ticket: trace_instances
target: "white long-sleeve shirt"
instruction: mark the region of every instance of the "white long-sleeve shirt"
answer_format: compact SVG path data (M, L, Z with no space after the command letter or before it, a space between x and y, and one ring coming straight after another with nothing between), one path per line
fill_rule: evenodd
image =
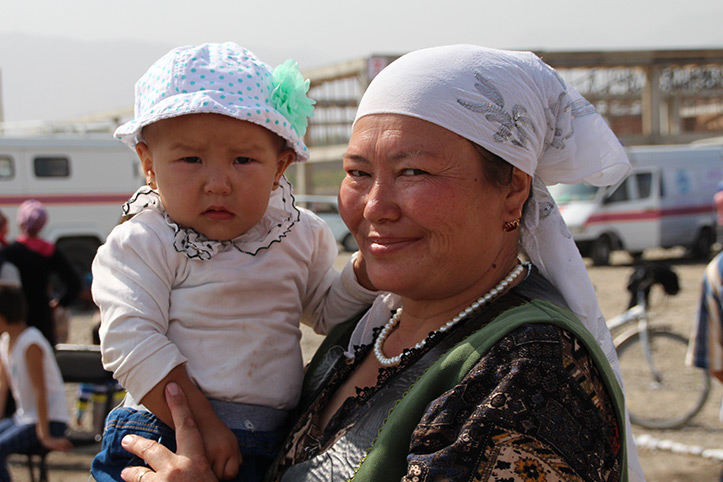
M252 254L241 252L232 245L221 249L206 260L192 258L174 248L174 229L158 209L147 209L114 229L98 252L93 264L93 297L101 312L101 347L104 365L138 402L175 367L184 363L189 376L209 399L265 406L285 410L292 408L298 401L303 375L299 325L302 318L321 334L364 309L377 295L359 285L350 264L340 274L332 266L337 254L336 243L327 225L311 212L301 209L298 220L279 240Z

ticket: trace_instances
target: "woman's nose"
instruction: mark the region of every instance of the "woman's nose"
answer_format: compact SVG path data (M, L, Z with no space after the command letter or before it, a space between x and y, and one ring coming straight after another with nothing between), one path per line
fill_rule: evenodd
M364 217L373 222L380 222L398 219L400 215L400 209L397 203L393 185L387 182L376 180L372 185L366 196L364 210Z

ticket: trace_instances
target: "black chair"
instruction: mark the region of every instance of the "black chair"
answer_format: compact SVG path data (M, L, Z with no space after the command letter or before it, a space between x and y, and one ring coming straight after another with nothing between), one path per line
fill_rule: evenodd
M58 344L55 348L56 359L65 383L79 383L106 384L114 381L112 372L107 371L103 368L101 358L100 347L96 345ZM109 391L106 398L105 414L109 413L113 407L113 393Z
M29 478L30 482L48 482L48 472L46 458L50 451L39 444L23 454L27 456L27 464L29 471ZM35 468L36 464L38 469L38 478L35 477Z

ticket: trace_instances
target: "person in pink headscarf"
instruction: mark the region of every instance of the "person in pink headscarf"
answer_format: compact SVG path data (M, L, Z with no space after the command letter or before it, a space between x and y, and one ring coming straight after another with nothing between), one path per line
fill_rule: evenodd
M39 234L47 221L47 212L42 203L36 200L27 200L20 205L17 212L17 220L21 233L15 241L2 249L3 256L19 269L22 286L28 305L28 325L37 327L53 346L56 342L56 338L53 317L53 312L58 306L67 307L76 299L81 287L80 278L65 256L56 248L55 244L41 238ZM55 273L62 283L62 294L51 294L49 279Z

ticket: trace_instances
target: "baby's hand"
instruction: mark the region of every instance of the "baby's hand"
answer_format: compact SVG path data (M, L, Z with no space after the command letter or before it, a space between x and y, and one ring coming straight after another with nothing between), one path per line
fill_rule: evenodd
M242 461L237 438L227 426L214 414L214 415L197 422L204 443L206 455L216 477L220 480L230 480L238 474L239 468Z
M353 262L353 266L356 277L358 282L366 289L372 291L377 291L377 289L371 281L368 275L367 270L366 263L362 255L361 251L358 251Z

